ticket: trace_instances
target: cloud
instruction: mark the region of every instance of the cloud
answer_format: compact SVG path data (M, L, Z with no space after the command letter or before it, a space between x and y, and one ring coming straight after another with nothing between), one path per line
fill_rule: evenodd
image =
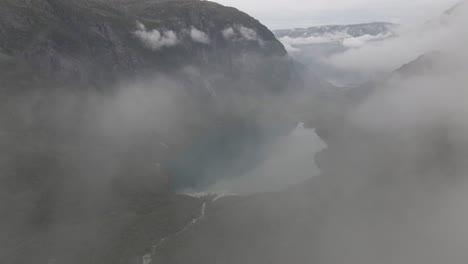
M163 48L168 47L176 46L179 42L178 38L175 32L171 30L167 31L159 32L161 31L155 29L151 30L147 30L145 25L137 21L137 29L134 33L147 47L153 50L159 50Z
M292 53L299 52L302 50L294 46L290 43L288 41L284 41L280 40L287 51L287 52Z
M227 40L241 41L243 40L260 42L258 43L260 44L264 43L263 42L256 31L253 29L240 25L236 25L227 28L222 31L223 37Z
M293 38L288 36L282 37L279 39L288 51L295 52L301 51L301 47L310 45L332 43L341 43L344 47L349 48L358 48L363 46L370 42L382 40L386 39L392 36L392 33L385 34L371 35L363 35L358 37L354 37L350 35L346 32L334 32L332 33L327 33L322 35L318 35L306 37L301 37Z
M287 36L279 38L279 40L283 45L288 52L293 52L291 53L299 52L303 49L300 49L304 46L316 44L322 44L327 43L338 42L338 41L341 37L337 35L329 35L325 36L318 36L302 37L294 38Z
M248 27L241 26L239 29L240 34L246 39L252 41L257 41L259 38L257 32L250 28L246 28Z
M356 46L357 48L347 50L347 51L333 55L328 60L330 64L341 69L362 73L367 72L374 73L391 72L412 61L422 55L436 51L444 51L451 52L454 50L459 50L462 45L466 44L466 35L468 32L464 25L468 22L465 18L459 16L451 18L452 21L438 20L417 27L400 29L396 37L390 38L383 41L371 41L364 45L360 45L359 40L353 40L346 43L349 46ZM461 52L458 56L465 55Z
M374 41L378 41L386 39L392 36L392 35L393 34L390 33L386 34L379 34L374 36L372 35L365 35L357 37L352 37L343 39L342 42L343 46L347 47L348 48L358 48L362 47L370 42Z
M222 32L223 37L227 40L229 40L235 37L236 34L233 27L229 27L225 29Z
M404 79L393 78L376 88L374 93L346 114L350 125L336 132L343 134L329 143L330 149L335 148L327 157L332 157L327 169L337 173L328 173L325 180L333 190L339 190L339 199L346 197L340 205L333 193L329 196L338 214L332 214L330 219L340 219L334 223L327 223L328 229L322 233L320 242L326 244L324 248L333 248L321 260L325 263L337 263L345 259L349 263L462 263L466 257L465 242L468 236L464 226L467 220L466 205L468 187L466 157L468 149L467 88L468 79L467 18L460 19L449 27L437 28L432 27L419 34L414 31L397 39L387 40L394 45L379 43L370 54L368 49L348 61L346 65L366 63L368 68L390 62L395 55L403 62L404 57L398 56L401 52L410 57L431 48L443 51L443 55L436 58L434 63L441 65L425 72ZM397 239L389 244L381 238L389 236ZM397 250L389 255L381 254L391 247ZM370 220L374 223L381 223L371 227L362 223ZM437 252L427 251L428 247L438 248ZM354 203L349 203L348 197L355 197ZM337 258L335 252L347 252ZM397 221L388 221L390 216ZM407 232L414 228L418 232ZM457 66L448 68L444 65ZM353 232L357 227L359 232Z
M287 43L290 45L296 46L301 46L315 44L319 44L335 42L339 42L346 38L350 37L351 36L344 32L334 32L336 33L319 35L318 36L302 37L294 38L287 36L280 38L281 43Z
M208 35L205 32L201 31L194 27L192 27L190 31L190 35L192 40L195 42L201 43L204 44L208 44L210 43L210 39Z

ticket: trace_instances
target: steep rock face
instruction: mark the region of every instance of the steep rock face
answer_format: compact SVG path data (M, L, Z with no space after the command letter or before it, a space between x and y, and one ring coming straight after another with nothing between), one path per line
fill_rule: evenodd
M145 140L168 142L180 151L190 143L191 139L221 123L252 123L258 114L257 110L263 107L262 97L287 90L289 83L293 77L293 71L284 48L276 39L273 33L255 19L240 11L207 1L108 1L90 0L70 1L48 0L5 0L0 7L0 74L5 104L2 118L6 120L23 120L15 114L22 102L28 104L28 119L32 120L28 125L22 124L15 130L44 136L49 144L67 145L83 137L87 142L96 137L102 142L103 132L90 131L91 137L78 130L70 131L77 123L90 119L86 104L89 96L84 88L96 87L108 92L119 80L150 79L161 74L177 80L177 84L157 84L176 91L180 107L174 108L188 114L179 120L180 125L168 132L161 132L164 128L158 127L152 138L141 137L131 148L137 153L146 153L151 157L158 152L157 161L168 155L164 147L158 145L156 151L150 147L142 147ZM77 87L85 91L72 96L85 99L76 99L77 109L63 120L58 130L55 112L61 112L61 107L49 107L62 104L61 97L70 95L58 95L52 86L61 90L65 87ZM140 162L130 162L132 168ZM118 124L113 130L123 129ZM148 83L149 90L155 84Z
M207 65L228 67L236 57L247 52L270 56L285 56L285 50L270 31L256 20L237 10L206 1L172 1L168 2L136 1L113 3L102 1L60 1L52 0L30 1L9 1L2 2L0 25L0 46L4 52L17 58L23 59L49 77L95 84L138 72L169 71L190 64L197 66Z

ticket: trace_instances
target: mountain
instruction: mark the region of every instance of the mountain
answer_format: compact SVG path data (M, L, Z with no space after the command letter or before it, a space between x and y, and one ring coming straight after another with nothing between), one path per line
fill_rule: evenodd
M328 62L329 58L337 54L345 52L348 50L360 48L369 43L381 41L396 36L398 25L384 22L349 25L329 25L306 28L275 30L275 34L285 47L294 59L309 67L311 71L320 76L325 80L337 86L343 87L354 86L363 82L367 76L362 76L353 72L339 69Z
M464 217L463 196L447 197L445 191L460 186L456 171L465 167L464 158L457 159L457 152L468 153L450 143L450 139L457 134L443 126L429 127L420 133L404 130L377 131L360 126L354 114L361 101L346 98L347 92L322 80L325 75L308 64L301 68L291 61L284 47L266 27L245 13L207 1L93 0L68 1L50 0L5 0L0 5L0 210L0 262L12 264L35 263L144 263L204 263L319 263L445 263L455 255L456 263L465 263L465 241L458 236L466 221L445 219L439 208L450 209L440 197L459 201L455 209ZM202 187L224 177L235 177L262 161L258 152L272 150L264 147L273 138L285 134L299 118L308 122L327 143L328 148L315 157L322 174L287 190L246 196L180 195L175 192L181 188ZM304 45L311 49L322 48L330 53L388 36L384 25L328 27L311 30ZM394 117L407 115L378 107L364 112L379 124L391 123ZM370 88L355 97L368 97L374 90ZM384 111L388 118L375 118L374 112ZM310 89L298 90L305 81ZM457 230L450 229L452 223L459 225Z
M413 60L403 65L393 73L396 75L405 78L417 77L426 74L430 74L434 75L439 74L444 74L449 72L453 72L466 62L466 57L463 53L454 55L452 49L460 47L451 47L441 46L436 49L426 52ZM448 28L455 28L460 31L459 25L464 22L464 18L463 14L468 10L468 1L461 1L446 11L440 16L435 19L428 21L424 26L424 30L430 31L431 29L448 30Z
M298 51L308 46L329 44L327 45L335 44L340 45L337 47L351 48L360 46L369 41L375 41L384 39L394 35L397 25L391 23L379 22L374 22L374 23L347 25L329 25L306 28L288 29L278 30L274 31L275 34L286 47L291 51Z
M35 1L23 0L17 1L7 0L2 2L0 38L0 46L4 53L26 61L37 70L50 77L96 84L118 78L115 76L131 76L136 72L169 71L188 64L203 65L228 67L234 58L249 51L259 55L275 56L283 56L287 53L270 31L256 20L233 8L227 8L215 3L204 1L133 1L129 2L85 1L61 1L47 0Z
M468 148L463 132L466 122L463 114L466 82L466 62L465 49L451 51L452 56L458 57L458 61L446 54L438 52L425 54L404 66L396 73L405 75L402 81L384 80L380 83L369 83L358 92L354 107L344 109L342 123L334 127L332 137L325 138L328 148L315 158L323 173L311 180L288 190L244 197L231 197L209 203L203 221L189 231L177 237L162 241L151 256L152 263L347 263L355 264L370 263L463 263L467 257L463 231L466 220L466 170L465 159ZM466 44L460 39L451 38L457 44ZM389 89L380 94L379 86ZM452 42L444 38L444 44ZM460 37L460 33L449 36ZM463 29L465 24L457 24ZM405 78L412 78L407 83Z
M175 194L179 188L209 183L222 175L208 172L214 160L224 170L246 169L256 157L256 151L261 148L260 136L286 133L292 126L286 113L282 118L281 95L293 93L295 89L295 67L283 46L268 29L257 20L238 10L207 1L169 1L125 0L111 1L89 0L70 1L52 0L5 0L0 3L0 195L0 210L3 216L0 222L0 263L141 263L141 257L150 251L154 242L182 230L199 217L205 199Z
M15 94L17 100L23 101L42 90L40 105L59 108L61 96L90 97L89 91L103 91L110 94L117 93L118 87L134 82L141 86L154 86L154 78L166 79L166 83L157 86L171 86L170 96L177 97L178 107L172 111L192 113L181 118L177 136L172 132L159 132L159 142L173 142L173 148L183 148L190 144L181 143L207 131L218 122L236 122L243 128L245 122L253 124L256 117L247 111L253 111L260 115L269 111L261 101L288 91L295 78L294 67L284 48L271 31L252 17L238 10L207 1L91 1L87 0L73 1L44 0L38 1L23 0L19 1L8 0L2 2L0 20L0 45L3 88L9 96ZM76 104L83 108L76 111L81 116L84 108L91 109L81 101ZM66 118L71 120L88 118L75 116ZM37 114L45 107L38 106ZM190 123L190 131L186 128Z
M406 78L415 77L430 73L435 73L435 69L437 65L441 60L445 59L445 55L435 52L431 53L422 55L416 59L404 65L395 71L394 75L395 74L401 77Z
M444 12L443 16L451 16L458 12L460 12L464 7L465 9L468 3L466 0L461 0L451 8Z
M329 25L319 26L307 28L285 29L281 30L275 30L274 33L280 38L284 37L297 38L317 37L327 35L337 35L339 34L343 36L358 37L366 35L370 35L374 36L382 34L387 34L392 32L392 30L396 25L392 23L382 22L374 22L372 23L359 24L347 25Z

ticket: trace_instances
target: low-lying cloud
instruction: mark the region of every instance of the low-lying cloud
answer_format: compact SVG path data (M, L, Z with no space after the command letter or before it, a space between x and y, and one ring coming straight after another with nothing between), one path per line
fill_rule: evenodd
M387 39L393 34L389 33L388 34L384 34L372 35L367 34L362 36L356 37L352 37L343 39L342 43L344 47L351 48L358 48L362 47L370 42L374 41L378 41L382 40Z
M467 31L464 25L468 22L462 17L458 16L450 19L451 21L444 19L432 21L416 28L404 28L400 30L397 37L387 39L384 41L374 42L370 42L366 45L357 45L357 48L348 50L342 53L336 54L329 58L329 62L336 67L347 70L359 72L389 72L393 71L425 54L436 51L451 51L459 49L462 45L466 44L465 38ZM356 41L352 41L347 44L354 45ZM459 55L464 56L461 52Z
M262 40L258 34L255 30L241 25L235 25L224 29L222 32L223 37L227 40L236 41L250 41L262 43Z
M210 44L210 42L211 42L209 37L208 34L194 27L193 26L190 30L190 35L192 40L195 42L203 44Z
M467 256L465 248L468 235L464 226L468 219L466 204L468 185L466 158L468 151L467 91L468 75L467 15L454 18L454 23L425 29L423 33L416 32L386 41L374 46L345 52L349 55L344 65L368 70L390 63L395 67L412 60L428 51L435 50L441 53L431 61L437 67L428 67L425 71L402 78L394 77L382 83L352 111L347 112L347 127L336 133L344 133L331 142L327 158L331 158L327 166L330 178L337 177L332 184L338 192L330 195L330 200L342 199L328 218L326 228L320 228L320 254L324 254L318 263L338 263L344 260L348 263L414 263L418 264L463 263ZM391 66L379 69L391 70Z
M257 41L259 38L257 32L254 30L253 29L242 26L239 29L240 34L246 39L252 41Z
M233 27L229 27L225 29L222 32L223 37L227 40L229 40L233 38L234 36L235 38L236 33Z
M160 31L156 29L147 30L145 25L139 22L137 24L137 29L134 33L147 47L153 50L160 50L166 47L171 47L176 46L179 42L178 38L175 32L171 30L164 31Z
M188 29L182 29L179 33L172 30L167 30L163 31L156 29L148 30L144 24L137 22L137 29L134 33L143 43L147 47L156 51L164 48L176 46L184 39L188 38L193 42L207 45L211 43L211 40L209 34L193 26ZM261 38L255 30L241 25L237 25L226 28L220 32L225 40L240 42L241 41L258 42L260 44L264 44Z
M332 43L342 44L346 48L357 48L362 47L370 42L378 41L386 39L392 36L392 33L373 35L368 34L356 37L351 36L346 32L336 32L320 35L294 38L289 36L286 36L279 39L289 52L297 52L301 51L304 46L319 44L323 44Z

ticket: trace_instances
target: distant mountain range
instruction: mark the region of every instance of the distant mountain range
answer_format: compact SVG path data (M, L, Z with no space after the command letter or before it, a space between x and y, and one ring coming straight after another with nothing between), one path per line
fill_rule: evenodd
M327 59L335 54L341 53L351 49L359 48L369 43L380 41L396 36L399 25L391 23L381 22L370 23L349 25L328 25L306 28L275 30L274 33L292 57L308 67L310 71L337 86L353 86L363 81L368 77L339 69L328 63Z
M349 25L329 25L306 28L288 29L278 30L274 31L275 34L289 51L297 51L304 46L326 44L340 44L346 47L354 47L359 46L368 41L379 40L390 37L395 34L396 24L381 22L372 23Z
M353 37L359 37L365 35L371 35L375 36L380 34L384 34L391 33L396 25L396 24L384 22L375 22L371 23L356 24L346 25L328 25L305 28L288 29L276 30L274 32L277 37L281 38L287 36L293 38L316 37L330 34L328 35L340 34L347 35Z

